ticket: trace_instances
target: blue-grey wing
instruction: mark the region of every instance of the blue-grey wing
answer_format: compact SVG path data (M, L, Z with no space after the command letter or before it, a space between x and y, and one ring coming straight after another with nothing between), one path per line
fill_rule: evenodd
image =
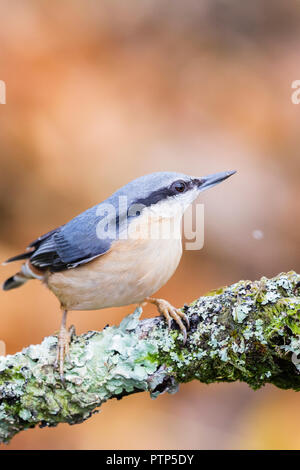
M106 253L110 249L112 241L117 237L99 237L97 230L97 226L102 217L97 215L97 205L76 217L66 224L52 231L33 242L30 246L36 249L30 254L30 261L33 266L42 269L48 268L52 271L60 271L65 269L69 269L88 262L97 257Z
M7 262L19 260L29 259L32 265L42 269L49 269L52 271L59 271L76 267L108 252L113 242L119 238L119 234L127 229L128 218L127 215L127 205L120 209L118 199L118 191L105 201L89 209L76 217L67 223L49 232L35 240L28 246L27 252L21 254L10 258Z

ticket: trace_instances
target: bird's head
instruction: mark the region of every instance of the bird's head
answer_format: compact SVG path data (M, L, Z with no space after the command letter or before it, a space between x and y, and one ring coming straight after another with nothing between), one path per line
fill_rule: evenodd
M127 196L129 205L139 205L143 208L147 208L156 213L167 217L178 212L182 215L188 206L198 197L199 193L220 183L233 175L237 171L229 171L201 177L192 177L184 174L173 172L158 172L143 176L132 181L115 193L115 195Z

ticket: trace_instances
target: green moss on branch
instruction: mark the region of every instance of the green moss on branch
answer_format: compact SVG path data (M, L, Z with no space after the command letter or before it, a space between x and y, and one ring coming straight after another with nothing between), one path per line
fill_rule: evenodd
M56 336L45 338L42 344L29 347L13 356L0 357L0 442L7 442L19 431L36 426L54 426L61 422L73 424L82 422L98 409L105 401L140 391L149 391L153 398L166 391L174 393L179 383L196 379L205 383L243 381L256 389L269 382L281 388L300 390L300 305L300 276L294 272L283 273L272 279L263 278L259 281L242 281L199 298L189 306L184 307L191 324L186 345L182 346L182 336L177 329L168 332L164 321L159 317L140 321L141 309L136 309L134 313L123 320L119 327L109 327L100 332L90 332L73 338L70 350L70 357L65 366L65 386L61 383L57 371L53 369L57 340Z

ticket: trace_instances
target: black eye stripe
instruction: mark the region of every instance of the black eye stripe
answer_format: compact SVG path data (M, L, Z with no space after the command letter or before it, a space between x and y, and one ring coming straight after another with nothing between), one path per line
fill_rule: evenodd
M147 207L151 205L155 204L163 200L165 200L169 197L171 197L182 194L188 190L193 188L196 184L196 180L190 180L186 181L182 180L174 181L169 187L162 188L158 190L152 192L148 197L144 198L137 199L133 202L136 204L141 204ZM183 183L185 186L184 191L178 191L172 186L180 183Z
M163 188L152 192L147 198L141 198L136 200L134 204L141 204L147 207L148 207L161 201L166 199L167 197L172 195L171 191L167 188Z

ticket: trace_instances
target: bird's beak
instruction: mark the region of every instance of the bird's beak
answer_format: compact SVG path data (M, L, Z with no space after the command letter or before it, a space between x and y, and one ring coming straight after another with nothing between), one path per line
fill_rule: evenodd
M214 174L199 178L199 183L198 185L199 191L203 191L212 187L220 183L236 173L235 169L234 171L223 172Z

